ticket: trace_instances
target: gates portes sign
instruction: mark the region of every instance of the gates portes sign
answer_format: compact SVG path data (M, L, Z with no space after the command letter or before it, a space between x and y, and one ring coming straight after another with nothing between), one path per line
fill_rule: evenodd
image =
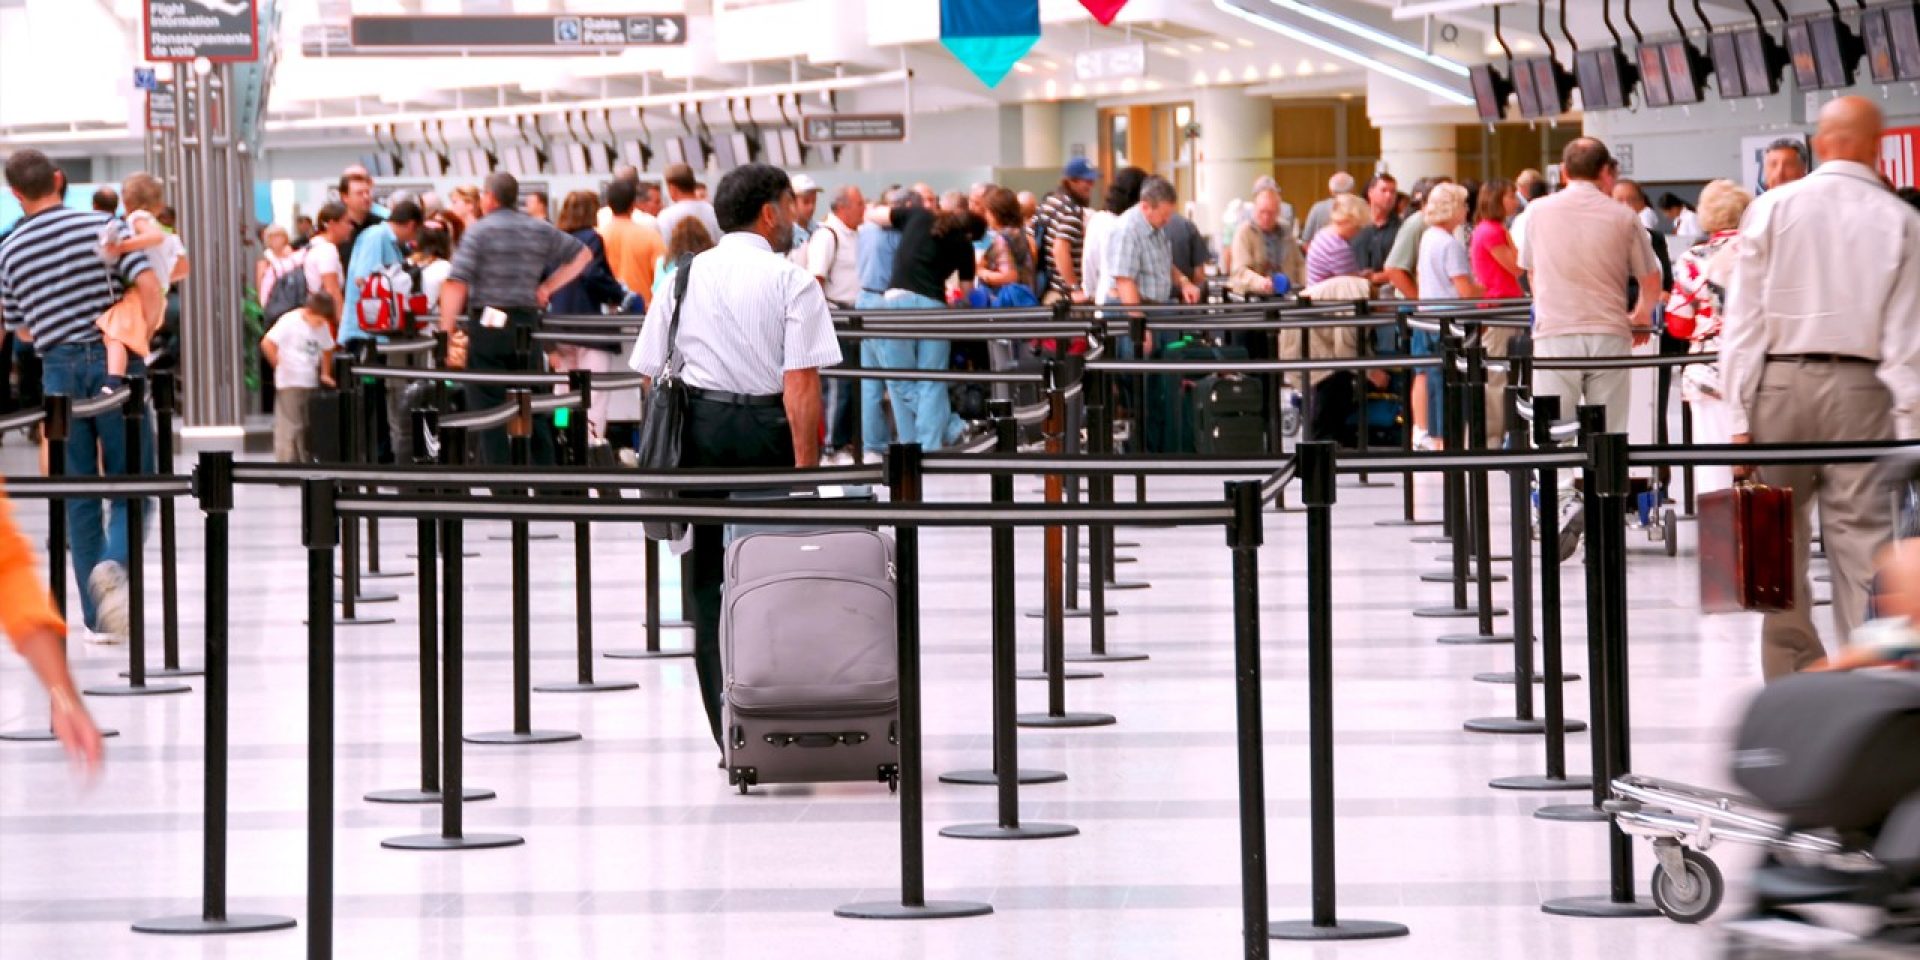
M203 58L213 62L244 62L258 59L258 21L255 0L144 0L146 60L153 62L189 62Z
M635 14L569 15L418 15L384 15L354 16L350 23L350 45L356 53L448 55L467 54L530 54L605 53L636 47L680 46L686 44L687 22L683 14Z
M899 142L906 141L906 120L904 114L846 114L812 115L804 117L801 126L805 141L812 144Z

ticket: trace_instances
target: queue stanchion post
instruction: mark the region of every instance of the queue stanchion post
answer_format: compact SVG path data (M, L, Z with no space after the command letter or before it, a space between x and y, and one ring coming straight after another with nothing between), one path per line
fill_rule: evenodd
M233 456L227 452L202 452L194 478L195 495L205 516L204 575L205 708L203 714L202 892L200 913L140 920L132 925L133 931L152 934L199 935L243 933L288 929L297 924L290 916L227 913L228 712L229 570L229 515L233 507Z
M1550 544L1541 545L1539 565L1542 706L1544 713L1545 774L1499 778L1489 783L1492 788L1538 792L1590 790L1591 782L1588 778L1567 775L1564 737L1568 729L1564 708L1564 681L1578 678L1562 672L1562 652L1560 585L1560 557ZM1555 445L1551 430L1559 414L1559 397L1548 395L1534 398L1532 436L1538 449L1550 449ZM1557 469L1543 468L1539 474L1540 504L1534 509L1544 529L1549 529L1553 513L1551 493L1557 486Z
M48 497L47 572L50 593L63 623L68 623L67 556L68 549L66 497ZM47 452L47 476L57 478L66 474L66 452L71 430L71 397L49 393L43 400L42 434ZM58 740L52 729L50 704L48 725L43 728L30 728L0 732L0 741L17 742L52 742ZM101 737L118 737L119 731L109 728L100 728ZM62 657L66 656L67 629L62 632Z
M1449 582L1452 588L1452 605L1418 608L1412 612L1414 617L1432 619L1481 619L1482 612L1468 600L1468 586L1472 579L1470 560L1473 545L1471 519L1468 515L1467 470L1449 469L1443 473L1444 511L1449 538L1451 569L1450 573L1421 575L1423 582ZM1450 417L1458 412L1465 400L1455 369L1457 353L1443 323L1440 375L1443 385L1442 418L1451 425ZM1460 435L1466 431L1442 427L1442 434ZM1493 615L1505 615L1505 609L1489 608Z
M133 494L115 498L125 500L127 515L127 539L126 578L129 669L126 673L128 684L90 687L83 691L92 696L145 696L185 693L191 689L184 684L149 684L146 671L145 546L145 497ZM147 402L146 379L139 376L130 376L125 380L130 395L120 409L126 476L139 476L144 460L143 419Z
M925 872L921 692L919 576L919 529L903 524L895 529L895 563L897 570L897 668L900 700L898 769L900 789L901 896L898 901L855 902L835 908L835 916L854 919L946 919L991 915L993 908L985 902L947 900L928 901L925 892ZM893 444L889 449L885 463L891 500L897 503L922 502L921 451L917 444Z
M534 361L535 355L532 336L534 328L525 324L515 324L513 328L514 343L513 348L514 370L530 373L537 372ZM530 541L548 541L560 539L557 533L546 532L533 532L529 529L523 538ZM511 542L514 538L514 533L510 530L509 534L492 534L489 540ZM529 440L529 453L526 463L531 464L531 440ZM509 445L511 449L512 440L509 436Z
M1695 467L1690 464L1682 468L1683 498L1683 516L1690 517L1696 516L1697 496ZM1694 429L1692 405L1683 386L1681 392L1680 406L1681 422L1681 441L1683 446L1692 446L1694 442Z
M1588 543L1585 561L1589 701L1590 797L1587 803L1542 806L1533 813L1536 818L1564 822L1601 822L1611 819L1602 808L1610 793L1608 762L1613 725L1610 715L1609 688L1613 682L1603 642L1608 628L1601 579L1602 556L1592 536L1601 522L1599 496L1601 486L1596 445L1606 426L1606 411L1602 405L1582 405L1576 409L1580 447L1587 455L1578 496L1582 497ZM1552 527L1546 523L1548 490L1542 489L1543 546Z
M1626 518L1632 493L1628 477L1628 439L1625 434L1603 433L1590 437L1591 478L1597 480L1592 495L1598 514L1590 517L1588 528L1590 565L1595 569L1589 580L1598 588L1589 598L1589 622L1601 628L1590 637L1589 646L1598 650L1605 671L1596 670L1592 687L1602 691L1607 711L1595 714L1593 740L1601 745L1595 783L1596 798L1630 768L1627 654ZM1553 915L1600 919L1649 917L1659 914L1656 907L1636 896L1633 872L1633 840L1608 816L1609 888L1606 894L1559 898L1544 902L1541 910Z
M1371 425L1368 408L1369 404L1370 370L1351 370L1355 425L1355 450L1362 458L1369 452L1371 443L1370 433ZM1371 327L1355 327L1355 353L1357 357L1372 357L1375 353ZM1358 474L1351 486L1362 488L1378 488L1391 486L1390 482L1373 480L1369 474L1364 472ZM1355 305L1356 316L1363 319L1369 315L1369 305L1363 300Z
M1135 392L1128 414L1131 420L1129 431L1130 445L1133 450L1144 452L1146 448L1145 412L1148 390L1148 376L1143 372L1136 375L1134 386ZM1144 314L1136 313L1128 319L1130 341L1136 356L1142 359L1150 359L1152 354L1148 340L1150 336ZM1146 474L1135 474L1135 503L1147 503Z
M1065 379L1082 387L1077 397L1069 398L1066 403L1067 420L1063 443L1065 455L1077 456L1085 452L1080 441L1082 429L1087 425L1084 359L1067 355L1059 361ZM1065 567L1065 617L1069 619L1090 619L1096 606L1081 607L1080 600L1082 540L1079 526L1070 526L1066 530L1063 560ZM1065 503L1078 505L1082 498L1082 477L1066 477L1064 491ZM1091 575L1097 565L1091 554L1091 534L1088 538L1088 570ZM1042 608L1025 611L1028 618L1044 618L1046 610ZM1114 615L1115 611L1107 608L1106 615Z
M1416 502L1415 473L1408 471L1401 474L1402 498L1402 517L1376 521L1376 526L1395 527L1427 527L1441 525L1440 521L1420 519L1416 517ZM1412 384L1416 370L1408 367L1399 374L1401 409L1407 420L1401 424L1401 453L1410 455L1414 451L1411 420L1412 402ZM1408 313L1398 309L1394 326L1394 350L1402 356L1411 356L1411 333ZM1413 543L1435 542L1435 537L1415 537Z
M420 716L420 787L371 791L363 797L369 802L399 804L437 804L441 802L440 709L439 685L440 631L439 531L437 522L422 517L416 520L417 557L424 558L419 567L418 592ZM443 462L459 463L464 461L465 432L459 427L438 428L437 415L430 411L412 411L412 454L416 464L433 464L426 437L440 435ZM463 786L466 801L480 801L495 798L494 790Z
M643 546L643 569L644 647L638 650L626 649L603 651L602 656L611 659L659 659L692 657L692 648L663 649L661 643L661 631L663 627L691 627L686 621L663 622L660 599L660 551L662 543L648 539Z
M1106 608L1106 586L1108 570L1101 559L1112 555L1113 527L1094 523L1088 527L1089 551L1089 609L1116 613ZM1116 651L1108 649L1106 616L1091 618L1089 622L1089 650L1084 653L1068 653L1066 662L1130 662L1147 660L1150 656L1144 652ZM1090 453L1097 455L1111 453L1111 425L1108 412L1098 393L1085 393L1095 399L1085 407ZM1109 505L1113 498L1110 476L1089 477L1088 502Z
M1234 614L1236 751L1242 892L1242 917L1244 956L1250 960L1267 958L1270 935L1268 849L1266 826L1263 697L1258 553L1264 539L1260 483L1233 482L1226 485L1228 502L1234 507L1233 519L1226 529L1226 539L1232 551L1232 579Z
M1022 678L1043 679L1047 686L1047 710L1043 713L1018 715L1017 721L1021 726L1051 728L1101 726L1114 724L1113 715L1090 712L1070 712L1066 709L1065 680L1102 677L1099 672L1067 669L1065 657L1064 579L1062 527L1049 525L1043 529L1042 595L1045 606L1042 643L1043 675L1024 674ZM1065 400L1058 381L1059 365L1050 362L1044 369L1048 401L1048 414L1045 422L1046 450L1050 455L1060 456L1064 448L1063 440ZM1061 502L1063 485L1061 474L1051 473L1045 477L1046 503L1056 506Z
M851 437L853 445L852 461L856 465L865 465L866 458L864 396L866 391L866 380L855 379L850 382L850 388L853 392L851 407ZM861 366L861 352L865 339L842 339L843 344L852 343L855 353L848 366L857 368ZM864 328L864 318L857 313L848 317L848 329L857 332Z
M1283 940L1324 941L1392 938L1409 934L1407 926L1383 921L1340 919L1337 913L1334 775L1332 520L1331 511L1336 498L1336 456L1333 443L1316 440L1296 446L1296 472L1307 508L1309 739L1311 917L1307 920L1276 923L1270 927L1270 937ZM1253 635L1235 646L1258 648L1257 619ZM1246 812L1246 770L1243 765L1243 832ZM1240 733L1243 743L1250 734L1243 723ZM1251 694L1257 700L1260 691L1256 682ZM1264 731L1255 728L1250 736L1260 737ZM1239 622L1238 630L1247 631L1247 623ZM1264 809L1255 809L1253 815L1264 815Z
M1471 538L1471 555L1474 565L1464 583L1471 583L1476 590L1473 602L1477 631L1471 634L1442 635L1436 642L1451 644L1515 643L1515 633L1501 634L1494 632L1493 582L1505 579L1492 571L1490 475L1484 470L1463 471L1460 478L1466 489L1467 522L1462 528ZM1477 336L1478 326L1469 323L1467 336L1475 341L1463 351L1468 370L1456 380L1448 405L1459 448L1470 453L1484 453L1486 428L1485 403L1485 350ZM1510 733L1537 732L1537 729L1508 729L1504 723L1469 721L1467 729L1477 732ZM1514 606L1527 615L1516 592ZM1461 553L1456 549L1453 554L1457 562Z
M307 844L306 936L307 956L316 960L333 957L334 803L334 646L333 587L334 555L340 535L335 507L335 491L331 481L310 478L302 484L302 543L307 552L307 669Z
M1457 356L1447 320L1443 318L1439 321L1440 332L1437 336L1439 366L1428 373L1429 378L1437 375L1440 379L1440 389L1427 388L1429 407L1429 423L1438 429L1433 432L1444 440L1448 431L1445 425L1446 411L1455 405L1450 403L1451 384L1456 376L1455 361ZM1465 511L1460 488L1458 471L1448 471L1442 474L1442 504L1441 533L1436 537L1413 537L1413 542L1453 545L1464 542L1463 521ZM1430 400L1436 392L1443 398L1440 423L1434 423ZM1464 604L1464 592L1456 591L1460 604ZM1463 556L1463 547L1454 551L1455 557ZM1423 576L1423 581L1436 583Z
M510 730L469 734L463 738L469 743L491 745L525 745L580 741L581 734L573 731L533 729L531 718L531 578L528 521L517 519L510 522L512 665L512 703L513 725ZM518 407L507 425L510 458L514 466L525 467L530 463L534 418L531 392L525 389L509 390L509 400Z
M368 626L392 624L396 618L360 613L359 604L397 598L394 594L367 595L360 590L358 525L350 519L343 522L337 549L341 564L339 572L338 609L333 621L339 626ZM337 388L332 397L337 429L333 452L340 463L358 463L359 438L361 434L358 380L353 373L353 361L343 353L334 356L334 377Z
M439 804L441 817L440 832L404 836L381 841L382 848L423 851L499 848L521 844L524 838L507 834L467 834L464 829L464 802L477 799L464 784L463 724L464 720L464 559L462 521L455 517L436 521L440 545L441 579L441 683ZM443 427L441 439L442 458L449 463L466 462L468 435L463 428ZM423 563L432 559L423 551Z
M379 463L380 425L386 422L385 411L391 407L384 402L388 391L401 391L403 381L379 381L377 391L371 390L376 385L369 381L361 384L360 389L370 394L377 393L383 402L377 404L370 401L364 404L364 448L361 462L371 464ZM365 566L356 574L362 583L372 580L399 579L407 574L383 570L379 520L375 517L366 517L363 547ZM355 341L358 365L372 366L381 355L376 341L369 337ZM392 452L396 462L406 453L395 448ZM381 359L380 366L388 365Z
M1015 590L1009 586L1003 595L1001 585L1002 574L1011 582L1014 562L1011 545L1002 558L1002 533L1010 543L1015 535L1011 528L991 528L992 639L991 646L993 765L990 769L967 769L940 775L941 782L964 785L1000 785L999 769L1018 769L1018 784L1054 783L1068 779L1062 771L1018 768L1017 763L1015 629L1001 629L1001 603L1011 604ZM1011 400L989 400L989 418L995 432L997 454L1017 453L1019 429ZM1010 474L995 473L990 478L991 496L994 503L1011 504L1014 499L1014 480ZM1009 798L1003 789L1001 825L1018 825L1018 796L1015 790Z
M177 531L176 504L172 497L158 499L161 563L162 667L147 670L148 677L170 678L202 675L203 669L181 667L179 643ZM170 475L175 468L173 420L177 405L177 381L170 371L158 371L151 374L149 382L153 398L157 473Z
M574 522L574 581L576 653L576 675L574 680L539 684L532 688L538 692L561 693L615 692L638 689L638 682L614 680L606 681L596 680L593 668L594 655L593 632L591 523ZM587 411L591 403L591 375L587 370L569 371L569 390L580 398L578 408L567 422L568 444L574 467L584 469L588 466L586 451L589 438Z

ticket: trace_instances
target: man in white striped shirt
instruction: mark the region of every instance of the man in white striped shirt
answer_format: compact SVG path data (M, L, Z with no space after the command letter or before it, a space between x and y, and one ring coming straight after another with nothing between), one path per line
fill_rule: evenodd
M655 298L630 365L648 378L661 376L671 358L689 392L682 463L686 467L814 467L820 462L821 369L842 360L822 286L803 268L786 258L793 242L794 193L786 173L765 164L749 164L727 173L713 194L716 219L725 232L717 246L689 260L679 271L687 285L677 331L668 339L677 300L672 288ZM721 670L718 633L724 553L720 526L694 526L692 581L696 668L715 743L720 743Z

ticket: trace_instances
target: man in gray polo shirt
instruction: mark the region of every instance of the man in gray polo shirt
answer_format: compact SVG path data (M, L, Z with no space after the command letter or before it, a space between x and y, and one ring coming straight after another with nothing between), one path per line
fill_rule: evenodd
M591 252L573 237L517 209L518 182L510 173L496 173L489 177L481 200L482 218L467 230L453 259L450 274L440 294L441 329L451 334L460 327L469 337L468 370L519 370L514 351L516 327L535 327L553 292L577 277L591 261ZM465 388L468 410L477 411L498 406L506 400L505 387L471 383ZM507 461L506 436L501 428L479 434L479 447L484 463L501 464ZM551 437L537 430L535 452L536 462L551 461ZM536 371L544 365L544 355L536 349L528 361Z

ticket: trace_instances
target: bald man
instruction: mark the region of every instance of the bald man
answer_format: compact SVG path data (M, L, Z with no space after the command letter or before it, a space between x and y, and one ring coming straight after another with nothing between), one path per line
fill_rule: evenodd
M1920 267L1920 215L1889 192L1876 169L1883 120L1874 102L1851 96L1830 101L1821 112L1813 147L1823 162L1810 176L1764 193L1745 214L1723 318L1721 378L1734 443L1767 444L1920 438ZM1768 680L1809 668L1826 655L1812 618L1812 597L1807 572L1811 511L1817 502L1832 577L1834 617L1843 643L1863 619L1875 554L1890 536L1889 499L1866 463L1761 468L1761 481L1794 491L1797 589L1793 609L1763 618L1761 664Z

